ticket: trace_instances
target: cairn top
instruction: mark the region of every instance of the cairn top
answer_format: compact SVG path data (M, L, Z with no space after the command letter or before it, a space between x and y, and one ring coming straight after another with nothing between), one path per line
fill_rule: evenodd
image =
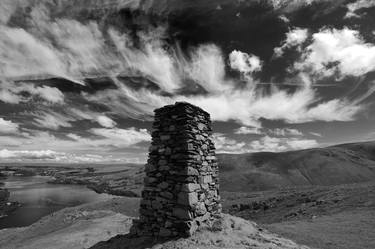
M209 113L205 111L199 107L191 104L187 102L177 102L174 104L165 106L154 110L156 117L165 113L170 113L173 109L177 113L181 111L184 112L197 113L202 114L207 117L210 117Z

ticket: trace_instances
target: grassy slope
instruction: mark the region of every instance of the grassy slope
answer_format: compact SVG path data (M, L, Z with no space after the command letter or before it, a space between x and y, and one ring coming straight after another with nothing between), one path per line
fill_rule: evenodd
M299 243L305 244L316 248L329 249L371 249L375 248L375 211L366 209L359 209L351 211L347 211L331 215L327 215L319 217L311 221L306 221L302 220L278 223L266 225L266 227L272 231L289 238L293 239Z
M279 153L264 152L243 154L219 154L218 157L221 169L221 189L228 191L237 191L244 192L300 185L334 185L346 183L363 182L375 179L375 142L346 144L329 147Z
M372 182L360 183L332 186L317 186L297 187L280 190L272 190L247 193L222 193L224 209L224 211L236 216L251 220L263 225L270 230L286 237L313 248L332 249L375 249L375 181Z

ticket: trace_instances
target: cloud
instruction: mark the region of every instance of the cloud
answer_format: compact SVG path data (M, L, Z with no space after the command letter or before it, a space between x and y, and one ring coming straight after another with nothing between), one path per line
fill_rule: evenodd
M229 90L233 87L224 81L225 73L225 64L222 52L218 46L212 44L208 44L199 46L191 51L191 58L190 62L187 58L181 56L176 58L177 64L180 64L183 68L182 74L180 76L184 77L186 76L190 78L199 84L210 93L218 93L222 91Z
M41 127L56 130L60 128L61 127L72 127L71 123L69 122L73 121L73 119L69 117L65 116L61 114L50 112L51 113L43 112L45 113L37 114L34 118L33 124L39 127Z
M282 90L275 86L266 94L255 90L253 82L249 82L249 85L243 88L235 88L234 83L223 79L218 81L216 90L207 94L189 95L190 96L181 95L163 96L153 91L145 89L139 90L134 90L122 84L120 90L108 90L92 95L85 95L88 101L99 102L104 104L117 114L142 119L146 116L151 116L153 109L179 101L186 101L201 107L211 114L211 118L215 121L227 121L232 120L240 124L247 126L260 127L260 119L264 118L272 120L283 120L289 123L301 123L319 120L324 121L348 121L353 120L358 113L363 110L362 106L344 99L334 99L321 101L317 93L311 86L311 82L305 82L305 77L309 78L304 76L299 78L302 85L293 92L285 90Z
M279 138L267 136L265 136L260 139L252 142L251 142L250 146L252 150L259 151L280 152L288 150L292 150L305 149L314 147L318 146L318 144L316 140L310 139L288 138Z
M294 150L303 149L311 148L319 146L317 145L319 144L315 141L317 140L309 139L291 139L287 141L286 142L286 143L290 148Z
M96 120L97 120L98 123L102 126L106 128L112 128L116 126L116 122L109 118L110 117L104 116L98 116Z
M79 83L82 77L105 75L112 78L118 89L98 91L94 94L86 93L82 95L90 102L103 104L112 112L124 117L143 119L149 118L152 114L153 109L178 101L188 101L207 110L215 121L226 121L233 120L241 125L259 127L261 118L276 120L284 120L291 123L307 122L319 120L330 121L338 120L343 121L351 120L363 108L344 99L333 99L323 102L315 90L304 82L300 83L301 87L295 90L286 90L273 86L269 93L255 88L260 83L248 76L262 69L262 63L257 56L236 50L225 56L221 49L213 44L206 44L191 48L187 55L177 46L171 46L165 42L166 28L162 27L138 32L136 45L126 31L121 32L110 27L103 33L99 24L93 21L83 23L67 18L51 18L47 5L40 4L32 7L28 20L29 26L24 29L2 25L0 31L3 35L0 39L0 53L4 59L3 75L8 78L37 77L55 76L67 78ZM119 75L146 79L160 89L131 88L117 79ZM51 102L62 104L63 96L55 89L43 87L28 90ZM23 99L9 87L0 91L0 98L8 102L19 103ZM228 59L232 68L246 75L246 82L241 82L226 75L225 63ZM296 44L303 40L304 30L294 29L287 35L286 44ZM60 126L68 127L69 119L59 125L49 116L50 128L56 129ZM186 94L186 89L195 89L199 85L205 92L199 91L195 94ZM39 126L43 126L44 118L38 118L36 122ZM82 113L81 107L74 108ZM89 117L93 120L97 117Z
M313 132L309 132L309 134L310 134L317 137L322 137L322 134L321 133Z
M26 86L23 90L29 91L32 94L40 96L43 99L48 102L59 104L63 104L64 102L64 94L58 89L54 87L45 86L37 87L30 86Z
M294 65L295 69L309 72L318 77L326 77L335 75L339 77L354 76L361 76L367 73L375 70L375 45L365 42L360 35L358 31L347 28L341 30L326 28L312 35L312 42L303 52L301 60Z
M355 12L362 9L367 8L375 7L375 2L372 0L357 0L356 2L350 3L346 6L348 10L345 16L345 18L357 18L361 17Z
M286 33L286 38L283 42L282 46L274 48L274 56L276 57L280 57L284 54L285 50L292 48L297 48L298 51L302 50L301 49L301 45L307 40L308 36L308 29L296 28Z
M111 40L115 45L117 51L121 56L119 59L123 67L136 75L140 75L158 84L160 88L171 93L180 86L181 82L177 70L177 66L173 58L166 50L162 48L162 44L160 39L163 34L165 29L160 27L147 33L139 33L140 35L141 49L134 48L131 39L125 34L121 34L117 31L113 29L109 29L108 33L109 33Z
M11 78L29 75L34 75L49 74L61 76L65 75L63 72L64 68L53 48L33 36L23 29L19 28L10 28L6 26L0 26L0 53L1 57L6 59L2 61L2 65L0 72L3 77Z
M258 140L252 141L250 146L252 150L258 151L277 152L288 150L286 144L282 142L282 139L274 137L266 136L265 136Z
M13 158L20 159L55 159L58 154L57 152L49 150L32 151L16 150L11 150L3 149L1 150L0 151L0 158L7 159Z
M279 19L286 23L290 23L290 21L285 15L281 15L280 14Z
M224 134L218 133L214 133L213 135L213 139L215 146L216 149L218 153L244 153L248 151L245 149L246 143L244 142L239 142L233 139L227 138Z
M54 151L50 150L14 150L2 149L0 152L0 158L4 161L15 162L13 161L20 162L44 162L67 163L100 163L127 162L126 158L120 160L112 157L111 155L107 156L98 155L90 154L79 154L59 152Z
M302 132L296 129L290 128L280 128L270 129L254 127L249 127L243 126L239 128L234 130L234 134L240 134L247 135L245 134L263 135L267 134L274 135L279 137L302 136L304 136Z
M33 124L37 126L50 129L57 130L62 127L73 127L72 122L83 120L89 120L97 122L102 126L108 128L112 128L116 126L116 122L108 117L84 108L76 109L80 107L70 107L65 108L61 109L55 109L57 110L52 109L41 111L37 113L31 113L34 121Z
M79 80L87 76L101 74L110 70L119 67L119 60L111 52L109 48L105 43L103 35L99 28L97 23L92 21L84 24L72 19L58 18L50 18L50 13L47 2L43 2L30 7L30 14L25 16L25 20L28 24L25 28L11 27L4 25L0 25L0 56L6 59L2 61L2 66L0 71L3 77L10 79L29 79L48 78L52 76L66 78L78 83L82 83Z
M0 118L0 133L7 133L5 134L17 133L19 130L19 125L15 123L11 122L13 121L6 120L2 118Z
M294 137L290 138L284 137L282 138L278 137L274 137L267 135L262 137L258 139L247 142L241 141L241 142L234 139L228 137L221 133L216 133L213 135L214 143L218 153L239 153L266 152L280 152L292 150L306 149L308 148L317 147L318 145L317 141L312 139L306 139Z
M137 129L133 127L126 129L114 128L108 129L110 128L93 128L90 130L93 134L104 137L105 138L110 139L110 140L114 146L126 146L133 145L140 142L145 141L150 141L151 137L149 133L148 133L146 129Z
M277 128L269 131L276 136L284 136L282 137L289 136L303 136L303 133L300 131L296 129L290 128Z
M27 102L33 98L38 97L42 100L48 103L57 104L63 104L65 97L63 93L58 89L54 87L44 86L35 86L34 84L21 82L16 83L12 83L8 81L2 80L0 78L0 100L6 103L17 104L23 102ZM25 95L25 93L29 93L29 95Z
M130 34L124 27L121 31L109 26L103 32L102 25L94 21L80 22L69 17L52 17L43 3L30 7L31 13L25 16L26 25L22 28L0 24L0 56L4 58L1 72L0 98L3 102L15 104L29 101L40 110L31 114L33 124L41 128L49 128L49 132L31 131L23 137L12 139L12 136L3 136L0 144L16 147L20 150L30 151L34 148L41 150L48 149L67 153L74 150L79 151L84 155L91 151L110 153L115 149L136 148L138 143L151 141L147 130L132 128L120 129L115 121L104 115L90 110L90 105L100 104L110 113L116 113L116 117L150 120L154 109L178 101L187 101L199 106L208 111L214 121L233 121L242 126L234 132L240 134L270 135L257 140L258 144L247 143L220 135L215 136L221 151L256 151L256 148L280 150L310 145L314 142L302 139L296 131L279 130L276 135L262 128L262 119L280 120L290 123L298 123L318 121L352 121L365 107L344 97L330 98L323 98L314 86L314 74L325 71L320 69L332 64L333 72L353 70L362 64L362 68L368 67L365 57L355 58L359 63L348 69L341 60L338 65L336 59L352 60L348 56L340 55L347 47L365 49L360 55L370 56L373 46L364 42L357 33L354 39L346 41L339 34L341 30L323 29L319 33L327 32L333 42L325 58L326 51L320 51L319 44L326 45L319 36L312 36L312 43L302 51L302 47L306 46L308 33L306 29L295 28L287 33L284 43L280 45L279 54L290 48L301 48L303 55L296 68L299 72L295 79L299 85L295 88L286 88L283 83L289 82L277 82L273 85L254 79L251 75L262 70L263 64L259 57L235 49L229 54L224 54L222 49L214 44L202 44L183 52L178 45L171 45L166 42L166 26ZM106 76L112 79L116 88L99 90L94 93L84 92L78 96L68 93L66 96L57 88L27 84L26 79L36 80L52 76L63 77L79 84L82 78ZM103 127L77 131L74 126L77 120L90 120L97 123ZM232 69L242 73L242 79L234 78L226 73L227 61ZM132 87L117 76L123 76L138 80L143 83ZM74 98L82 96L87 105L77 105ZM63 126L68 132L65 138L61 130L57 132ZM23 96L24 92L31 93L29 97ZM264 83L268 84L267 88L261 87ZM286 135L280 139L271 136L282 136ZM286 136L296 136L292 139ZM134 43L133 36L137 37Z
M81 131L78 134L74 133L68 133L66 137L57 132L58 136L51 134L54 131L45 132L47 131L28 130L16 136L12 135L0 135L0 148L12 148L11 152L4 152L4 157L9 154L14 156L7 156L9 161L25 161L27 156L31 161L31 157L36 157L34 153L26 153L28 151L52 151L57 153L48 153L52 161L65 163L91 161L94 162L120 162L125 163L129 162L136 163L141 163L145 162L147 153L147 142L150 142L151 137L146 130L133 128L125 129L114 128L116 130L101 128L95 130ZM146 145L137 145L141 142L146 142ZM18 153L17 151L25 151L25 153ZM92 135L85 135L90 132Z
M240 72L246 75L251 74L251 73L260 71L262 68L262 63L260 59L256 56L252 54L248 54L237 50L233 50L229 55L229 64L231 68Z
M234 134L254 134L258 135L263 134L262 130L260 128L254 127L249 127L243 126L239 128L234 131Z

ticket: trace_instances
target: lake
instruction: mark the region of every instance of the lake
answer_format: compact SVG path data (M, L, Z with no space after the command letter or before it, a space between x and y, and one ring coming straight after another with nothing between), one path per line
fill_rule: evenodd
M52 184L46 183L53 178L47 176L11 176L2 181L6 185L2 186L10 191L10 201L17 201L23 205L17 209L8 216L6 217L0 218L0 229L12 227L19 227L31 225L42 217L66 207L70 207L96 201L106 200L112 198L112 196L107 194L99 194L83 186L77 185L72 185Z

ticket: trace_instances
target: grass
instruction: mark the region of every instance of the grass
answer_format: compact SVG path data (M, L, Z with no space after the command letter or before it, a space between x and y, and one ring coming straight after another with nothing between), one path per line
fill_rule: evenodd
M313 248L332 249L375 249L375 210L359 209L357 210L347 211L332 215L318 217L309 221L304 220L300 221L283 222L266 225L264 226L271 231L293 240L300 244L304 244Z

